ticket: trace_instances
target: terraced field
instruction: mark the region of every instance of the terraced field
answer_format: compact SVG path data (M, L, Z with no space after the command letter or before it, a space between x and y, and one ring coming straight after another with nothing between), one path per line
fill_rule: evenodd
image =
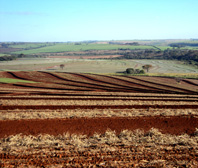
M58 167L84 167L88 166L111 167L198 167L198 80L192 79L184 79L178 84L174 78L131 76L115 76L75 73L55 73L34 71L30 72L21 71L19 72L0 72L0 78L16 79L20 82L14 83L0 83L0 167L49 167L53 166ZM27 83L23 81L32 81Z

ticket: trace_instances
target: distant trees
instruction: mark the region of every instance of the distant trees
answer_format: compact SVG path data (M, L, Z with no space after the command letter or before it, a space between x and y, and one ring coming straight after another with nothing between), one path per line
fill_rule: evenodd
M198 43L172 43L168 45L174 48L175 47L179 48L188 46L197 47L198 45Z
M137 42L133 42L131 43L124 43L124 45L129 45L137 46L141 45Z
M0 59L0 61L9 61L14 60L18 57L11 55L4 55L6 56L1 56Z
M141 67L146 70L147 72L151 69L149 68L152 68L152 65L148 64L144 65Z
M80 45L83 44L79 42L75 42L74 45Z
M148 49L144 50L133 50L121 51L124 53L120 53L121 57L113 58L116 59L155 59L172 60L178 60L188 62L191 64L198 66L198 50L191 50L173 49L169 49L168 47L168 49L161 51L163 50L152 50Z
M21 54L18 55L18 58L22 58L26 56L25 55L21 53Z
M173 43L169 45L174 48L176 47L177 48L185 47L186 46L185 43Z
M9 44L3 43L1 43L1 46L5 48L8 48L9 46Z

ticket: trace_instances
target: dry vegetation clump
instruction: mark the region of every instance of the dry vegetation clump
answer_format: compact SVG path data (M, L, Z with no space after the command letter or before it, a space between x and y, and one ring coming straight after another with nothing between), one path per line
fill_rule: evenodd
M110 105L108 106L115 105L187 105L191 104L194 105L198 105L198 103L196 100L195 102L181 101L174 102L170 101L149 101L127 100L18 100L20 99L10 100L2 99L1 101L3 105L74 105L72 106L77 105Z
M96 101L97 99L102 100L103 98L106 100L126 100L130 101L135 100L143 100L147 101L147 100L151 99L155 101L159 101L159 99L166 100L180 100L187 101L189 100L194 101L198 101L198 97L194 96L196 95L190 96L185 96L181 97L170 95L168 97L160 95L159 94L159 98L156 94L156 97L152 96L146 97L148 96L142 96L136 95L138 96L133 95L127 96L121 96L117 95L113 96L108 95L104 96L96 95L84 95L80 96L76 95L77 96L73 95L67 96L68 95L62 96L64 95L60 96L53 95L55 96L37 95L31 95L31 97L26 95L22 95L18 94L20 95L11 95L13 96L7 95L7 96L5 95L1 97L6 100L6 98L9 100L14 100L18 99L19 100L24 100L26 97L28 101L29 100L37 100L35 99L42 100L70 100L68 99L72 100L85 99L92 100L93 102L94 98ZM0 93L3 92L3 93L6 91L1 90ZM7 89L4 90L8 91ZM32 92L27 92L30 93ZM13 91L12 89L11 91Z
M197 167L198 163L196 157L198 149L198 130L197 128L193 137L185 134L177 136L166 134L162 134L158 129L153 128L148 132L144 132L141 130L132 131L124 130L118 135L112 130L108 130L103 134L96 133L90 137L84 136L86 135L66 134L57 136L43 135L34 136L30 135L27 136L19 134L0 139L0 156L9 157L9 159L4 159L0 160L0 164L7 167L15 163L19 166L24 167L36 167L40 166L49 167L53 166L58 167L75 167L84 166L82 167L90 166L109 167L107 166L116 167L189 167ZM29 162L30 158L33 162Z
M56 136L50 135L40 135L36 136L28 135L21 135L23 134L14 135L0 139L0 153L8 152L14 154L22 150L27 153L30 152L35 152L37 153L39 149L44 150L48 148L54 148L59 147L67 149L73 146L73 147L77 148L82 151L83 150L87 150L87 148L91 149L88 150L98 151L105 146L104 151L108 145L109 147L113 146L115 147L118 146L148 146L152 147L157 146L180 146L193 147L198 148L198 128L195 132L193 137L186 134L178 135L163 134L157 129L153 128L147 132L140 130L131 131L127 130L123 130L118 136L114 131L108 129L104 134L98 134L97 132L92 136L88 137L85 135L81 135L65 133L66 134ZM90 147L96 146L92 149L90 148Z
M46 119L63 118L86 117L90 118L101 117L127 117L148 116L181 116L187 115L194 116L198 116L197 111L197 109L155 109L149 108L148 110L142 109L107 109L103 110L97 109L81 109L69 110L65 109L51 110L20 110L20 109L4 111L2 110L0 113L0 120L12 120L31 119Z

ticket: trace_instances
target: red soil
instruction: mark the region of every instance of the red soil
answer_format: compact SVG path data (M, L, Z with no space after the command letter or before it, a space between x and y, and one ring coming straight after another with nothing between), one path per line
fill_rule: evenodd
M29 89L49 89L62 90L69 91L67 90L80 91L91 91L120 92L130 92L135 93L133 92L142 93L165 93L184 94L182 93L189 94L197 94L198 85L196 86L195 82L182 82L178 85L175 80L170 78L154 77L122 77L116 76L96 75L84 74L68 73L56 74L58 73L38 72L0 72L0 77L5 77L19 79L34 81L39 82L39 83L30 84L26 84L14 85L20 87L25 87Z
M125 77L98 75L68 73L64 74L39 72L0 72L0 77L31 80L40 83L28 84L0 84L1 91L0 92L1 97L21 95L20 99L27 99L22 97L24 94L29 99L44 99L37 95L54 96L59 96L61 100L72 99L73 96L79 96L75 98L83 101L85 96L93 96L98 98L87 98L86 100L115 100L115 97L121 100L123 96L132 101L132 97L143 97L148 101L154 101L153 97L157 98L161 101L167 101L162 98L169 98L173 101L186 101L186 98L193 98L193 101L197 101L198 80L184 80L178 85L175 80L170 78L154 77ZM55 135L62 134L67 132L71 134L84 134L90 136L96 132L103 134L108 129L115 130L118 135L124 129L131 130L141 129L146 132L153 128L158 128L160 132L169 134L178 135L185 133L193 135L198 125L198 117L190 115L188 116L173 116L165 117L161 116L129 117L93 118L78 118L56 119L3 120L0 121L0 138L22 133L24 135L30 135L46 134ZM118 146L115 151L102 152L90 154L89 149L84 153L73 151L66 149L49 149L56 152L49 155L46 153L38 153L35 155L26 155L22 153L19 155L12 155L4 151L0 152L0 167L15 167L19 166L23 167L32 165L42 167L60 164L66 164L63 167L72 167L87 167L93 164L99 167L105 167L110 166L115 167L111 163L117 162L116 167L122 167L126 166L131 167L136 167L132 164L137 163L137 167L145 167L141 165L141 161L166 160L173 167L183 167L176 161L184 161L189 162L193 160L194 165L198 165L197 160L197 146L190 148L186 147L185 150L176 148L170 149L161 149L157 152L152 150L145 149L145 151L139 150L139 146ZM39 106L34 106L30 105L26 106L6 106L0 105L0 110L19 109L32 109L33 111L39 109L76 109L87 108L91 109L95 108L102 109L107 108L118 109L135 108L148 109L149 107L156 108L175 108L179 109L186 108L191 108L198 109L198 105L192 105L189 99L189 105L158 105L154 106L150 105L118 106ZM134 95L124 94L124 92L157 93L173 93L178 95ZM169 166L157 165L149 167L167 167ZM71 99L62 97L60 96L72 96ZM10 97L6 99L14 99L14 97ZM173 99L171 98L180 98L179 100ZM127 162L129 165L123 165ZM124 163L120 166L119 163ZM182 96L179 94L186 94ZM37 96L33 98L32 95ZM53 99L58 99L54 97Z
M157 128L163 133L173 134L178 135L185 133L192 135L197 127L198 129L198 118L188 116L188 117L175 116L169 117L153 116L155 117L140 117L126 118L122 117L100 118L84 118L62 119L47 119L17 120L12 120L0 121L0 138L7 136L21 133L27 135L32 134L30 135L46 134L55 135L62 134L66 132L79 134L85 134L89 136L95 132L100 133L104 133L108 129L115 130L117 134L126 129L131 130L142 129L146 131L150 130L152 127Z
M156 152L156 150L135 146L113 146L118 150L114 151L110 151L106 152L101 151L93 153L89 151L83 151L71 150L68 154L68 150L63 148L55 148L56 154L52 153L50 154L44 151L38 154L33 154L27 155L22 153L18 155L12 155L4 153L0 154L0 158L2 158L2 162L0 162L0 167L29 167L33 166L40 167L72 167L154 167L197 167L198 163L197 158L196 148L191 148L179 149L172 147L169 149L165 147L165 146ZM154 160L159 162L153 162Z

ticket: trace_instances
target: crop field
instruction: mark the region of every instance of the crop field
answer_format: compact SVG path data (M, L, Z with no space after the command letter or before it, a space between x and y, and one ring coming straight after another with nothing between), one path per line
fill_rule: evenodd
M184 79L178 84L174 78L160 77L134 76L120 76L79 73L38 71L1 71L0 77L0 89L0 167L86 167L90 166L95 167L198 167L198 80L194 79Z
M0 58L2 56L6 56L6 54L0 54Z
M30 71L49 71L54 72L52 71L69 72L77 72L77 73L81 72L88 73L86 72L93 73L110 73L119 74L120 72L124 72L127 68L142 69L142 66L146 64L151 64L152 67L147 74L157 75L159 76L163 75L174 76L180 75L185 76L190 76L195 78L198 77L198 69L192 66L181 64L183 63L179 61L161 60L111 60L99 59L93 56L94 59L81 59L74 57L77 59L61 58L37 58L19 59L11 61L6 62L4 61L0 62L0 70L4 70L6 71L10 70L15 71L23 71L21 70ZM65 65L64 69L59 68L61 63Z
M133 49L131 50L138 49L157 49L154 47L156 47L162 50L171 49L172 47L168 46L172 43L180 42L181 43L196 43L196 41L186 40L152 40L148 41L140 40L132 41L128 40L130 41L114 41L115 44L109 44L109 41L91 43L81 42L79 44L73 43L45 43L7 43L9 46L9 50L2 51L18 54L22 54L20 53L27 54L50 53L56 53L73 51L102 50L108 50L129 49ZM186 46L181 48L182 49L198 50L198 47ZM123 45L121 44L128 43L134 43L132 42L137 42L140 44L136 46L130 45ZM18 49L16 50L13 49Z
M48 47L46 46L56 45L52 43L27 43L19 44L21 43L17 44L12 44L8 46L12 48L17 48L26 49L27 50L28 49L35 48Z
M61 44L51 45L53 46L48 46L36 49L31 49L22 51L23 54L29 54L46 53L55 53L60 52L77 51L95 50L118 50L119 48L126 49L133 49L131 50L138 49L155 49L151 46L147 46L145 45L139 46L123 45L105 44L87 44L83 43L80 45L71 44L63 43L59 43ZM22 52L20 51L17 51L12 53L19 54Z

